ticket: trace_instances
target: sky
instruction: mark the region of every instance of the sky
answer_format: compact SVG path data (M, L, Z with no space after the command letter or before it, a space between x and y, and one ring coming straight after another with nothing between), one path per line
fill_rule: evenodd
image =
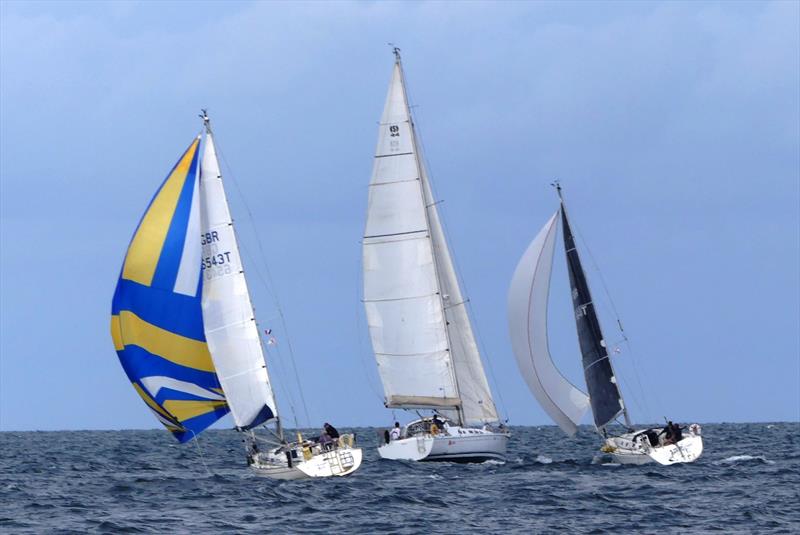
M151 196L191 139L200 132L199 108L210 109L231 204L260 325L273 328L279 344L267 358L285 419L299 424L386 425L401 415L384 408L361 303L361 241L377 128L393 64L389 42L401 47L410 97L434 185L498 405L512 425L552 424L526 387L511 351L506 314L506 293L518 259L557 206L551 180L561 180L590 280L608 340L619 340L605 286L632 342L613 358L634 421L800 421L800 2L406 2L313 3L247 2L4 2L0 3L0 430L153 428L159 425L129 385L108 335L111 298L130 237ZM583 384L561 244L557 247L549 318L551 351L558 365L576 384ZM307 419L291 369L290 344L307 404Z

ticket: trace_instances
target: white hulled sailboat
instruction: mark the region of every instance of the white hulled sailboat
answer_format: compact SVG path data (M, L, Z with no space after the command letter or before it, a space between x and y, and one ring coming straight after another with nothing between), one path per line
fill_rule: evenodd
M616 378L567 216L560 185L556 184L561 206L535 238L519 262L510 287L508 299L508 314L512 345L520 369L530 389L540 404L566 434L573 436L584 413L591 406L596 428L604 439L603 452L611 454L618 463L641 464L654 461L664 465L694 461L701 455L703 447L699 424L693 424L673 441L658 429L633 430ZM563 226L563 236L578 336L588 396L565 379L552 361L548 347L547 312L553 256L559 219ZM607 429L622 414L624 426L628 432L618 436L610 436Z
M408 424L378 449L381 458L410 460L476 462L491 459L504 459L508 435L499 420L443 231L424 164L422 160L407 99L399 50L394 48L395 64L381 121L369 195L367 219L363 242L363 283L366 314L373 348L384 390L386 407L434 412Z
M348 475L361 464L361 450L353 447L352 435L341 436L334 446L303 440L299 434L295 443L284 436L242 265L208 118L204 111L205 144L200 158L201 136L194 140L157 192L144 215L128 249L112 303L112 336L120 361L134 387L156 416L180 442L187 442L230 411L238 431L245 433L248 464L261 475L281 479ZM264 426L271 436L256 436L255 428ZM268 445L259 449L258 442Z

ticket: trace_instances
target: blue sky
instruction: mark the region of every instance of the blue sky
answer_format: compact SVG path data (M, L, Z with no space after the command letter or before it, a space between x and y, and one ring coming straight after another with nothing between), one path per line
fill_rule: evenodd
M558 204L549 184L556 176L563 182L572 219L600 267L633 345L615 360L635 420L758 421L800 419L800 6L797 2L445 3L141 3L5 2L0 10L0 429L144 428L158 425L130 386L118 362L108 331L110 300L129 237L153 192L200 126L197 110L208 106L227 167L229 196L250 271L264 270L256 239L260 238L291 335L312 424L383 425L393 417L383 406L360 303L360 243L377 128L393 61L387 41L402 47L409 91L450 238L503 411L514 424L550 424L519 376L507 333L504 299L517 260ZM567 374L582 381L561 249L557 249L550 314L552 353ZM272 298L260 280L250 279L260 324L275 328L282 354L270 358L274 381L291 388L286 338ZM596 297L603 297L602 285L586 252L584 258ZM612 315L603 316L608 339L615 340ZM282 409L290 404L280 389Z

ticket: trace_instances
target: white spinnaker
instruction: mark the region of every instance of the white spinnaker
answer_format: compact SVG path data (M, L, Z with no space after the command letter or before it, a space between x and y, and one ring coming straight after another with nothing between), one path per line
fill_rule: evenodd
M498 414L485 373L468 314L467 307L461 292L451 256L442 227L431 189L424 163L420 160L420 166L428 211L435 257L438 270L451 347L450 353L456 373L459 394L461 399L464 425L478 425L499 421Z
M202 305L205 335L215 368L237 427L247 428L263 416L265 406L269 408L273 417L277 416L275 399L269 380L260 340L222 180L212 135L207 133L202 161L200 187L201 197L203 284Z
M589 397L564 378L553 363L549 350L547 331L547 311L553 255L558 224L558 211L545 225L527 249L516 268L509 291L508 300L508 319L513 350L520 370L529 388L543 408L566 434L574 435L578 424L589 406Z
M363 242L363 276L365 309L372 343L385 393L387 407L453 407L460 404L448 344L445 320L433 258L433 247L425 211L425 204L400 67L396 63L379 128L378 142L369 192L367 219Z

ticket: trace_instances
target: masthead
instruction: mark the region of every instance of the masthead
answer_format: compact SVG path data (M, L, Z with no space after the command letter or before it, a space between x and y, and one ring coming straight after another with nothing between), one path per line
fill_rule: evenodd
M556 190L558 194L559 198L559 199L563 201L562 192L562 190L559 179L555 179L551 184Z
M207 113L207 109L203 108L202 107L201 112L201 113L197 115L203 120L203 124L206 129L206 130L210 132L210 118Z
M393 43L387 43L388 45L392 47L392 51L395 57L396 63L400 63L401 59L400 52L402 50Z

